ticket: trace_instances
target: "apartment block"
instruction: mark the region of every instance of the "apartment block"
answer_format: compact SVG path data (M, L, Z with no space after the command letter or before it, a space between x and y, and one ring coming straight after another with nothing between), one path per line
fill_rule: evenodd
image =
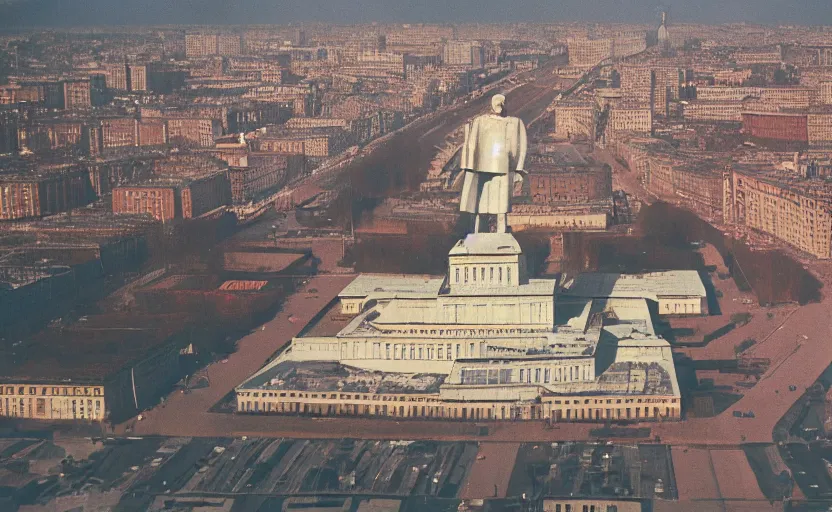
M794 175L770 170L766 171L747 167L732 169L730 201L736 223L758 230L776 237L820 259L829 259L832 255L832 202L829 194L821 180L807 179Z

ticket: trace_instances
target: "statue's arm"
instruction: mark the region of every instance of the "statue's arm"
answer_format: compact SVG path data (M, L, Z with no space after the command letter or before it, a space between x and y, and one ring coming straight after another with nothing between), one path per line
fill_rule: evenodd
M517 122L518 126L518 143L517 164L516 171L525 173L525 161L527 153L527 136L525 127L523 121L518 118Z
M478 136L479 126L478 119L473 120L475 121L466 124L465 129L465 140L463 146L460 164L460 168L463 170L473 170L474 164L475 147Z

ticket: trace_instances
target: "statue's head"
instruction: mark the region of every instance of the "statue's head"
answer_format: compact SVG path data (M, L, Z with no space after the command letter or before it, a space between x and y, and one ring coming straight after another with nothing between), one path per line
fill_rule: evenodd
M491 106L493 113L500 115L505 116L506 112L505 101L506 103L506 97L501 94L495 94L491 100Z

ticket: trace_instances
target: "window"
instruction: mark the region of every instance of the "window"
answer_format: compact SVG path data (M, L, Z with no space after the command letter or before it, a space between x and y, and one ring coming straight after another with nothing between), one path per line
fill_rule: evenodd
M524 380L525 375L525 371L524 369L520 369L520 381L523 382Z
M492 267L489 268L490 272L490 282L493 283L494 279L494 268Z
M36 413L39 415L45 415L45 399L41 398L37 398L39 399L36 399Z
M423 349L424 348L420 347L418 349L418 357L420 360L423 359Z
M458 283L460 282L460 272L459 268L456 268L455 271L455 282Z
M511 285L511 268L509 267L507 267L507 284Z
M452 359L452 346L451 344L447 344L447 349L446 353L447 355L447 359L450 360Z
M469 278L469 268L467 267L465 267L464 272L464 281L467 285Z
M410 359L415 359L415 345L411 345L410 350Z
M390 349L390 345L388 342L385 346L385 357L386 359L390 359L391 358Z
M456 344L456 357L458 360L461 356L461 346L460 344Z
M540 382L541 372L539 368L538 368L536 369L535 370L535 382L538 383Z
M544 371L544 381L545 383L549 383L550 381L550 369L546 368Z
M485 282L485 267L482 267L481 270L481 281Z
M498 281L501 285L502 283L503 275L503 271L502 267L499 267L498 270Z

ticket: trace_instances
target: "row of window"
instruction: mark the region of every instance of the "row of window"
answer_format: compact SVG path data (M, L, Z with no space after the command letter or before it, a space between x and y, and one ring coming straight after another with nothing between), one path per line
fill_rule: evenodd
M0 416L13 417L40 417L74 419L103 419L102 401L89 399L67 400L60 400L54 403L50 400L50 414L47 414L47 399L43 398L30 399L18 398L0 399Z
M604 510L600 509L603 506L599 505L596 510L596 505L582 505L581 512L618 512L618 505L606 505ZM573 506L572 504L555 504L554 512L578 512L578 505Z
M622 400L624 404L634 403L642 404L643 399L616 399L614 398L616 404L622 404ZM581 400L554 400L553 404L559 405L563 404L568 405L571 403L577 405L581 404ZM613 404L613 399L592 399L595 405L602 404ZM584 399L583 402L584 405L590 404L590 399ZM646 403L654 403L649 401L651 400L661 400L657 399L644 399L645 404ZM669 401L674 404L678 401L674 398ZM666 399L662 399L660 403L666 403Z
M506 284L512 285L512 274L510 265L505 267L500 266L496 267L492 266L488 267L488 272L486 272L486 267L466 266L462 269L456 266L454 275L456 284L464 283L468 284L469 280L474 283L478 282L478 273L479 275L479 282L486 283L486 277L488 277L487 283L492 284L496 283L503 284L504 271L505 269ZM461 270L463 270L464 280L461 282Z
M462 385L481 385L519 383L539 383L585 381L593 379L591 367L586 365L577 366L546 368L520 368L519 373L519 380L514 382L512 369L462 369L460 375Z
M4 386L0 385L0 395L40 395L45 396L49 395L56 396L102 396L102 388L98 387L55 387L17 386L16 391L14 386Z
M404 360L451 360L466 357L483 356L486 352L486 344L482 342L478 344L472 342L467 345L467 349L463 356L463 344L398 344L384 343L382 355L382 343L373 343L373 359ZM353 346L353 358L357 359L361 357L360 344L356 343Z
M279 391L281 392L239 392L237 397L270 398L287 397L291 398L334 399L348 400L397 401L423 402L427 399L423 397L399 395L383 395L375 394L367 395L353 394L317 393L307 393Z

